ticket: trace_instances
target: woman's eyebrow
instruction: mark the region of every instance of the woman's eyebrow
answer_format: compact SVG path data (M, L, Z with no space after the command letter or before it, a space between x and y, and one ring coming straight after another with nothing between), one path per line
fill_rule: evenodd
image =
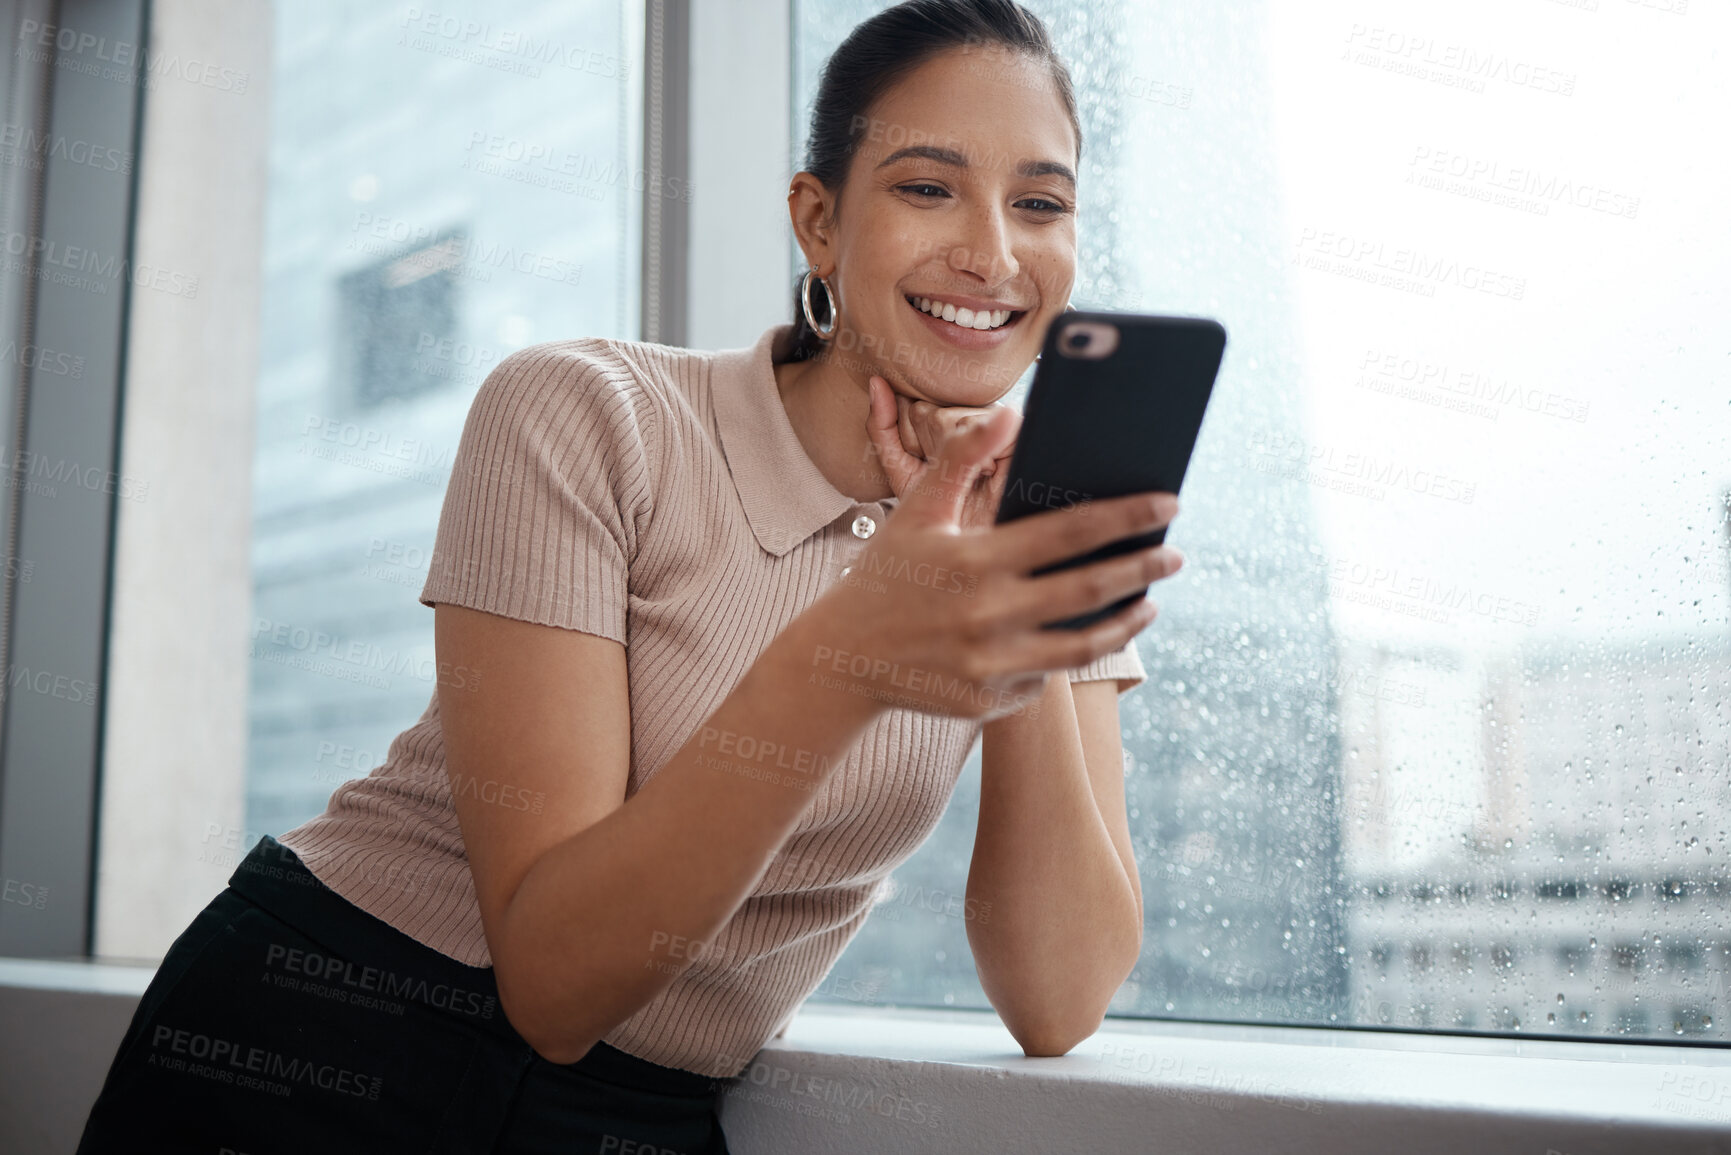
M896 150L875 166L880 169L906 158L922 158L959 168L969 168L967 157L958 150L931 145L911 146ZM1058 176L1074 187L1076 183L1075 173L1067 166L1055 161L1024 160L1017 163L1015 172L1022 177L1036 177L1046 175Z
M1069 167L1058 162L1025 160L1019 163L1016 170L1017 174L1026 177L1035 177L1045 175L1054 175L1064 179L1073 189L1076 184L1075 174Z
M959 150L928 145L903 147L892 153L876 166L881 169L899 160L912 157L927 159L960 168L968 168L968 160Z

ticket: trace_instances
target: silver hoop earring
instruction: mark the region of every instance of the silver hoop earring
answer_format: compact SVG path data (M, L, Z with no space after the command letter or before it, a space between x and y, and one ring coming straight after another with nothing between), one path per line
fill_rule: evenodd
M804 319L815 335L822 339L826 340L833 336L837 328L838 320L835 296L825 280L816 276L815 266L807 270L802 280L800 294L803 315ZM829 321L827 329L819 326L814 316L811 291L814 280L823 287Z

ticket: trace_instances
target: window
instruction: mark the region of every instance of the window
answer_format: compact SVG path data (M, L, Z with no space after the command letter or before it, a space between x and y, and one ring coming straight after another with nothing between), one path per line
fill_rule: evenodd
M1121 701L1130 767L1125 783L1145 896L1144 958L1112 1007L1123 1015L1722 1041L1728 960L1713 949L1728 911L1725 830L1731 807L1731 427L1721 362L1731 235L1716 226L1727 161L1698 145L1699 114L1727 103L1710 13L1698 6L1614 4L1248 6L1034 0L1077 82L1085 131L1078 306L1214 316L1229 329L1228 354L1172 535L1189 564L1156 592L1163 614L1138 642L1151 681ZM884 975L878 1002L984 1007L960 919L938 909L891 919L876 911L837 969ZM799 159L818 69L849 29L882 6L869 0L797 0L794 6L794 156ZM978 800L977 753L941 827L895 877L902 888L960 889L966 876Z
M339 0L277 4L255 496L251 707L245 849L262 833L281 833L321 811L333 787L382 763L389 740L424 711L435 692L431 614L417 602L467 406L492 365L524 344L569 336L638 336L642 4L632 0L411 7Z

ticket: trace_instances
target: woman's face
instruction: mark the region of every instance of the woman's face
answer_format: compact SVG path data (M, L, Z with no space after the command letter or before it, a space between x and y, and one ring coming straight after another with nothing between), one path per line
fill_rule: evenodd
M1037 353L1049 322L1065 309L1075 276L1077 140L1056 85L1043 61L993 46L968 46L936 55L886 92L870 110L838 204L809 174L802 177L835 216L800 232L803 249L839 298L839 329L825 347L832 359L851 368L883 375L897 391L941 405L986 406L1008 391Z

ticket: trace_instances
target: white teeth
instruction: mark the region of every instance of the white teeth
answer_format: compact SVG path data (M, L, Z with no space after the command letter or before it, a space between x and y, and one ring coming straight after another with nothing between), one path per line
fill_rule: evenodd
M982 310L978 312L922 297L912 299L918 309L931 315L956 324L961 327L982 331L994 329L1007 323L1012 314L1012 310Z

